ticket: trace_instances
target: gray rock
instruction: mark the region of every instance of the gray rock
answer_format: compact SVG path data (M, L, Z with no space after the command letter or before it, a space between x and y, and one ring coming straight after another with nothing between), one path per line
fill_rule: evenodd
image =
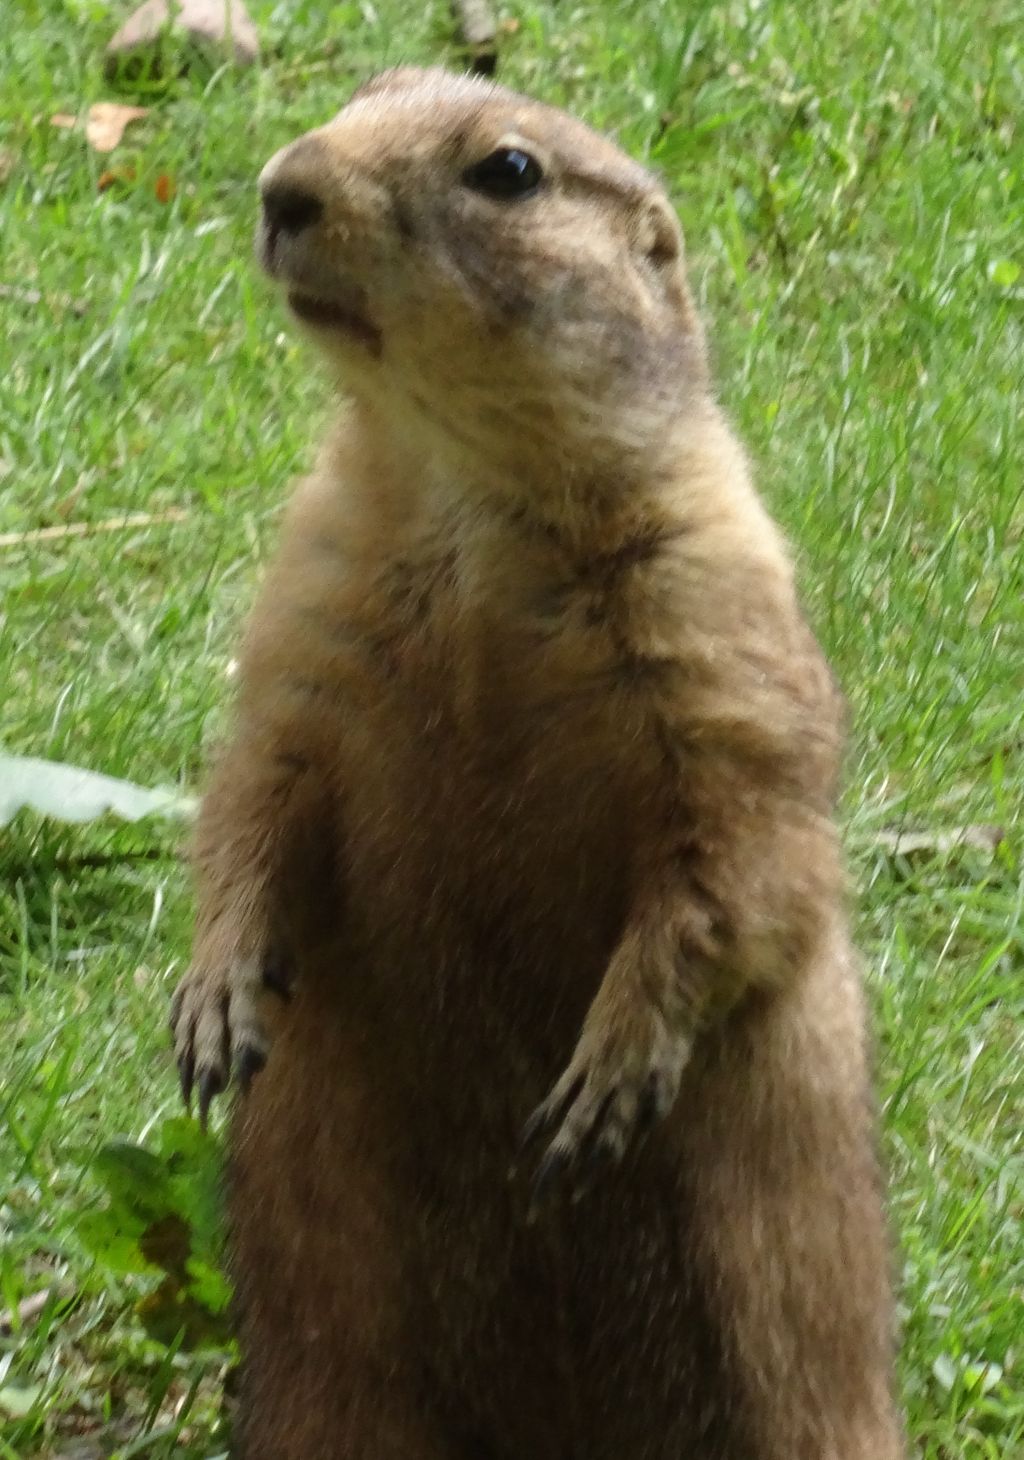
M144 0L108 43L106 65L108 73L118 72L126 62L158 59L162 39L169 28L204 50L231 56L237 65L249 65L259 57L259 41L255 25L241 0Z

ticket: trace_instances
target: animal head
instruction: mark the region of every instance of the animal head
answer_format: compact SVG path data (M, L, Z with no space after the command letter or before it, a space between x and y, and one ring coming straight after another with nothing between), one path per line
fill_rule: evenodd
M385 410L396 432L419 433L497 467L530 471L539 458L577 474L628 452L652 449L704 383L702 336L685 280L681 230L658 181L606 139L562 112L481 80L401 67L363 85L335 119L276 153L260 176L263 210L258 244L264 267L283 287L291 310L338 369L347 390Z

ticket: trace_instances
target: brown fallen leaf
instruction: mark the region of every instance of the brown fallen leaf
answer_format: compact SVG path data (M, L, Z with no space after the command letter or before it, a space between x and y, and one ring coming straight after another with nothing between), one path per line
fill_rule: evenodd
M101 102L91 105L85 131L87 139L94 150L105 153L113 150L121 140L126 127L132 122L148 115L150 108L124 105L112 102Z
M113 102L99 102L90 106L84 127L86 139L96 152L105 153L112 151L122 139L126 127L132 122L148 115L150 109L145 107L128 106ZM70 130L78 130L80 118L69 114L59 113L50 117L51 125Z
M162 173L156 178L154 185L154 192L158 201L163 204L167 204L173 199L176 190L174 180L168 174Z
M97 190L103 192L118 183L125 183L135 181L136 171L134 167L128 166L105 170L97 179Z

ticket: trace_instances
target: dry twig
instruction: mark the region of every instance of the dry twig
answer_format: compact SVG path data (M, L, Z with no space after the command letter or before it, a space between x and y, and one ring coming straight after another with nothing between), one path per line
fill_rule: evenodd
M0 534L0 548L19 546L32 543L61 539L67 537L80 537L109 532L130 530L153 526L177 523L187 520L188 514L184 509L177 508L158 513L137 513L93 523L82 522L51 526L12 533Z

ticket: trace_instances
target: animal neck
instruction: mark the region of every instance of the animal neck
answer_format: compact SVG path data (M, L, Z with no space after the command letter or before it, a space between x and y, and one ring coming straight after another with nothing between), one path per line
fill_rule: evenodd
M687 484L690 477L699 493L704 481L697 459L708 426L690 416L659 423L659 432L646 441L607 443L607 449L582 451L532 462L527 458L518 469L505 472L484 471L467 489L484 510L537 542L546 541L563 554L575 559L610 558L630 550L630 546L684 529L693 503Z
M344 413L331 450L333 472L357 517L363 511L379 536L382 521L395 540L415 536L442 520L461 519L514 542L518 539L572 563L612 562L658 539L685 531L701 514L701 501L717 471L708 471L708 443L722 424L716 408L708 401L694 405L684 417L660 423L660 433L645 442L609 444L607 449L557 453L530 450L529 443L511 456L439 447L436 439L407 436L372 405L355 401Z

